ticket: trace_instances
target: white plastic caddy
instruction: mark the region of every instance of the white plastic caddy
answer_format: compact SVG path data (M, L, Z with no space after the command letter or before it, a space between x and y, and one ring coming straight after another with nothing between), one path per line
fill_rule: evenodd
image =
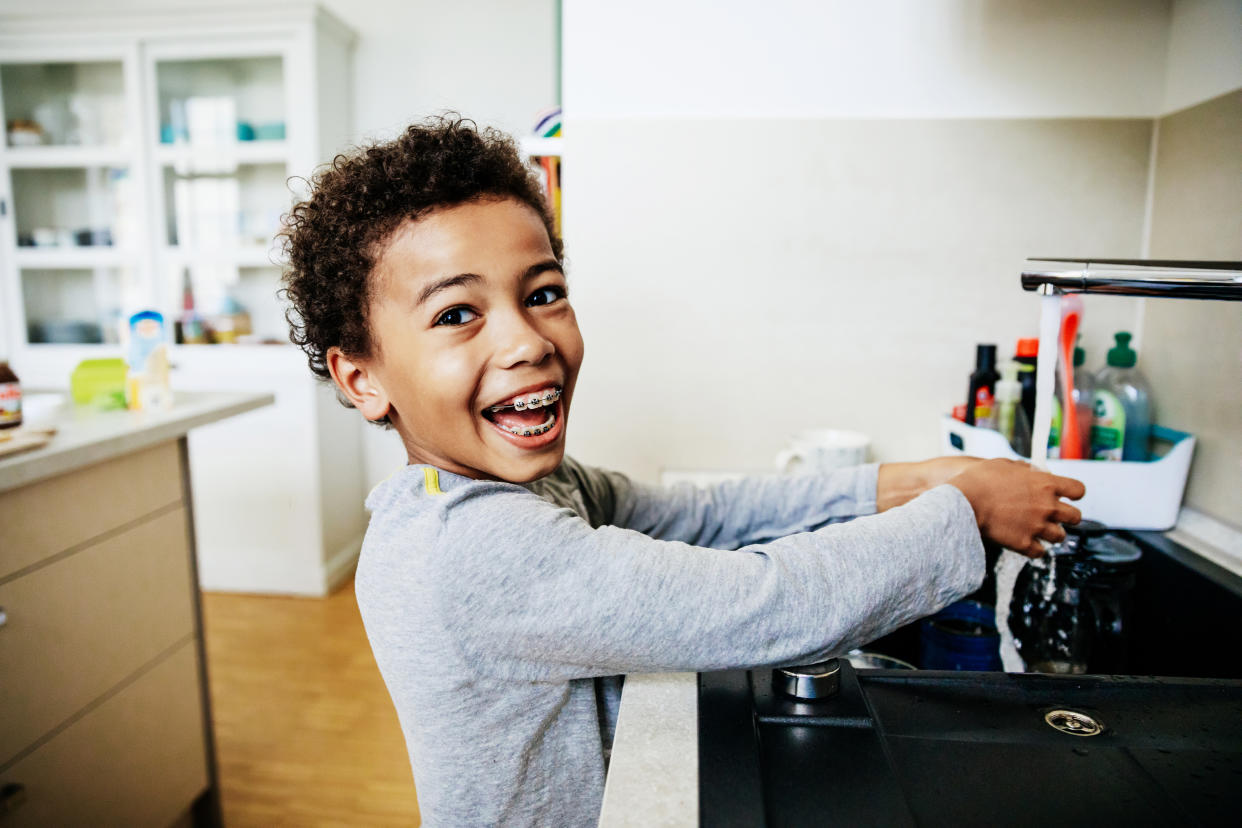
M1162 456L1149 462L1074 460L1049 459L1047 465L1052 473L1081 480L1086 487L1086 496L1075 503L1086 517L1116 529L1164 531L1173 527L1177 520L1196 440L1190 434L1158 426L1152 426L1153 445L1169 448ZM985 458L1006 458L1026 461L1014 451L998 431L968 425L945 415L941 420L942 450L944 454L962 454Z

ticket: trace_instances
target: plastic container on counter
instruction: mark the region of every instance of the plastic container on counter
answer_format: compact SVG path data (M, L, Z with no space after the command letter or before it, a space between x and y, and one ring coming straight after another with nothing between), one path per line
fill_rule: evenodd
M1191 434L1159 426L1151 426L1151 443L1157 450L1149 462L1076 460L1049 460L1047 466L1052 473L1081 480L1086 487L1086 495L1075 503L1086 518L1098 521L1113 529L1148 530L1165 531L1176 523L1196 442ZM946 415L941 418L941 448L944 455L964 454L984 458L1026 459L1017 454L998 431L969 426Z

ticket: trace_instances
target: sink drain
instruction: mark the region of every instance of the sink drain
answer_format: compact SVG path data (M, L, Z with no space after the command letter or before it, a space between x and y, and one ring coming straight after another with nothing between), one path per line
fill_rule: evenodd
M1045 714L1044 718L1047 724L1061 732L1078 736L1093 736L1102 733L1104 728L1102 723L1089 715L1076 711L1064 709L1056 709Z

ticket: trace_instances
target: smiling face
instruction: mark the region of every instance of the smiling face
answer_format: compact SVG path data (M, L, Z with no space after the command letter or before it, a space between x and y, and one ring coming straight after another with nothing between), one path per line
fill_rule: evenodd
M552 473L563 458L567 415L584 350L562 269L555 259L544 224L536 211L513 199L490 199L439 210L397 228L375 266L369 325L373 347L369 358L350 358L331 348L327 362L339 387L368 420L387 415L403 439L410 463L425 463L472 478L526 482Z

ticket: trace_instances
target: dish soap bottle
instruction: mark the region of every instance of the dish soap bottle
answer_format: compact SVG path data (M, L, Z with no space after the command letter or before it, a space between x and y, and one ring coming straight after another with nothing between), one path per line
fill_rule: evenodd
M1148 452L1152 415L1151 397L1148 384L1136 367L1137 353L1129 347L1131 333L1122 331L1115 334L1116 345L1108 351L1107 365L1096 377L1097 388L1094 397L1094 421L1091 434L1092 456L1096 459L1146 462L1149 458Z
M1016 362L1003 362L1000 368L1001 378L996 384L997 429L1006 439L1017 454L1024 457L1030 457L1031 441L1030 427L1022 403L1023 388L1019 379L1020 365Z
M1091 443L1092 425L1094 414L1096 379L1082 368L1085 361L1085 351L1080 345L1074 348L1073 364L1074 388L1072 394L1077 416L1083 459L1092 459Z

